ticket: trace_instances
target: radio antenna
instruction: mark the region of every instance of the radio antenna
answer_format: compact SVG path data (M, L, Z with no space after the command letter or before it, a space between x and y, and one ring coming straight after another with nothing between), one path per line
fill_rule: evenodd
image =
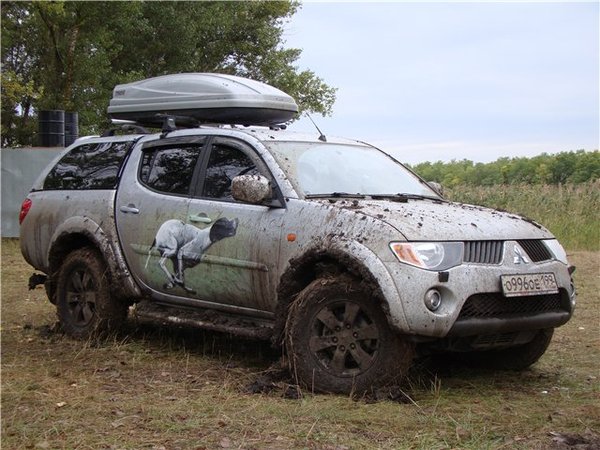
M319 140L323 142L327 142L327 138L326 137L321 131L312 118L306 111L305 113L306 115L310 120L317 130L320 135L318 138Z

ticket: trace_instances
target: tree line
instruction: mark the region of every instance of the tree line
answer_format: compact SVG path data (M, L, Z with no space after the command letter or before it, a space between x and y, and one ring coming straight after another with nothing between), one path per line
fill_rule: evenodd
M425 162L410 166L415 172L428 181L434 181L450 188L460 185L485 186L515 184L550 184L581 183L600 179L600 154L598 150L590 151L579 150L552 154L544 153L538 156L532 157L500 158L493 162L487 163L478 163L465 159L458 161L454 160L445 163L441 161L433 162Z
M295 64L301 53L300 49L286 48L283 38L284 26L301 5L297 1L207 2L183 1L176 2L78 1L27 2L3 0L1 10L1 101L2 107L1 146L35 145L36 111L54 109L79 112L81 134L94 134L109 125L106 110L114 85L171 73L192 72L216 72L247 77L273 85L294 97L302 110L329 115L335 100L335 89L329 86L311 70L302 70Z

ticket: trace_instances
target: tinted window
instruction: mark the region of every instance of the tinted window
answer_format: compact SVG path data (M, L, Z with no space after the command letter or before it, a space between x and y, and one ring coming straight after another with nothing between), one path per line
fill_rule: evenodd
M44 183L44 189L114 189L117 185L119 170L132 143L130 140L126 142L92 143L76 147L64 156L49 173Z
M224 145L213 145L206 173L203 194L204 197L214 198L228 200L234 200L231 194L231 183L233 178L239 175L255 175L260 173L253 162L248 156L238 149Z
M196 163L202 147L198 145L182 145L174 147L159 147L155 149L144 151L140 173L140 180L149 187L155 190L166 193L184 195L188 195Z

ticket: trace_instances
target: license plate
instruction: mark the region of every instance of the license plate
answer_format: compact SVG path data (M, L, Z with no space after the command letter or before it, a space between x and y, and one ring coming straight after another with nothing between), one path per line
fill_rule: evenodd
M501 282L504 296L509 297L559 293L558 292L558 288L554 273L538 273L535 274L501 275Z

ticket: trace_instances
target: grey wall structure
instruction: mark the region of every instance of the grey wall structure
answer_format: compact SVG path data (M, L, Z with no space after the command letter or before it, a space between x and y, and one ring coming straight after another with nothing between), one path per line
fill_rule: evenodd
M45 167L65 149L63 148L23 148L21 149L0 149L1 159L0 163L1 189L1 214L0 233L2 237L19 237L18 217L22 203L38 176Z

